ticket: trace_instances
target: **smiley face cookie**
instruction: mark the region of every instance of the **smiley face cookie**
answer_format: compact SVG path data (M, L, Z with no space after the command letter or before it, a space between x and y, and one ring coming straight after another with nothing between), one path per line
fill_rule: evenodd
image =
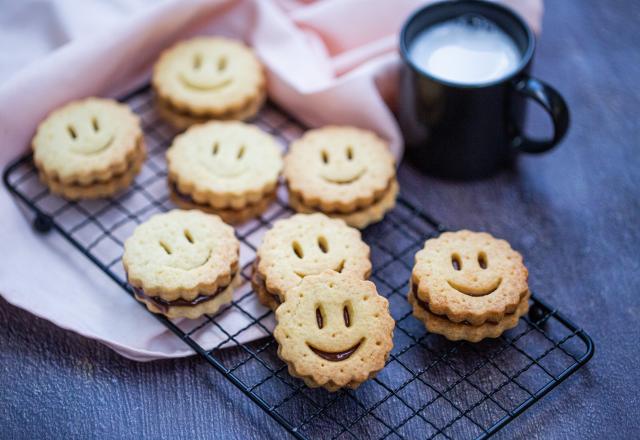
M172 198L178 206L199 209L217 214L230 223L238 223L262 213L274 198L278 178L282 168L282 158L279 146L273 137L254 126L236 121L213 121L191 127L184 133L176 137L172 145L167 152L168 176Z
M416 254L416 262L413 269L409 299L414 308L414 315L423 321L430 330L454 339L480 340L484 337L496 337L508 328L517 325L518 320L528 309L529 290L527 282L528 272L519 253L513 250L506 241L497 239L489 234L463 230L456 232L448 232L435 239L428 240L423 249Z
M327 271L317 275L308 276L287 294L287 299L276 311L276 325L274 336L279 345L278 356L288 364L289 373L304 380L309 387L323 387L333 392L343 387L355 388L382 369L393 346L392 340L395 323L388 310L388 301L377 293L375 285L371 282L331 271Z
M214 313L223 305L231 301L232 294L240 279L238 268L239 243L231 226L227 225L217 216L196 211L173 210L169 212L156 215L136 228L132 236L126 240L123 261L129 284L134 288L136 299L144 303L151 312L163 314L171 318L185 317L194 319L206 313Z
M341 218L354 227L363 228L369 224L381 220L386 212L393 208L398 191L394 160L385 142L372 132L351 127L328 126L323 128L308 131L303 137L292 143L285 159L284 175L289 188L290 205L299 212L312 212L319 211L333 217Z
M176 44L162 53L154 68L152 84L158 98L157 102L160 115L178 128L183 129L195 123L200 123L212 119L231 119L242 120L250 118L258 112L266 97L266 81L262 66L252 51L241 42L221 37L196 37Z
M54 192L71 199L106 197L128 186L140 170L146 154L139 119L127 106L108 99L88 98L83 100L72 102L52 112L39 126L32 143L35 164L38 169L41 180Z
M275 310L286 298L289 291L307 277L330 269L340 273L361 279L367 279L371 273L370 249L362 240L359 231L345 224L342 220L330 218L321 213L311 214L297 214L289 218L276 221L272 229L266 232L262 243L257 251L253 271L252 284L261 303Z

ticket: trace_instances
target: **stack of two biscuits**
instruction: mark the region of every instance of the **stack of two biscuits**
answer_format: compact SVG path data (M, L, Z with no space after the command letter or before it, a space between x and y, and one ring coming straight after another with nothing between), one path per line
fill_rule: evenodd
M266 99L266 81L262 65L254 54L252 50L239 41L218 37L198 37L177 44L163 52L155 66L152 81L153 88L156 94L156 106L160 116L178 129L184 129L192 125L212 120L245 120L256 114Z
M308 131L299 139L293 142L285 159L284 175L289 189L289 203L296 211L304 213L321 212L329 216L342 219L351 226L361 229L372 223L379 221L384 217L385 213L394 207L399 188L396 178L394 160L386 142L371 131L345 126L329 126Z
M389 313L387 300L379 295L374 284L366 280L371 273L370 249L363 241L359 231L347 225L343 220L330 218L320 213L295 215L287 219L278 220L266 234L257 252L253 270L252 284L260 302L276 311L276 325L274 336L279 345L278 355L287 364L291 375L302 378L309 387L323 387L331 391L344 387L354 388L381 370L392 347L392 336L394 322Z
M516 326L523 315L528 311L530 294L527 282L528 272L519 253L512 249L508 242L497 239L488 234L463 230L452 233L445 233L436 239L427 240L423 249L416 254L408 298L413 307L413 315L423 322L430 332L440 334L451 340L464 340L476 342L486 338L497 338L505 331Z
M219 217L197 211L172 210L152 217L137 227L131 237L126 240L122 261L130 284L137 300L145 304L151 312L162 314L170 318L197 318L203 315L216 313L222 306L231 302L233 291L242 282L239 270L239 242L232 227L224 223Z
M186 209L197 209L219 215L225 222L234 224L243 222L258 215L266 209L275 197L278 178L282 169L282 157L280 148L273 137L255 126L236 121L212 121L207 123L194 126L175 138L167 153L168 176L171 198L177 206Z
M55 193L69 199L94 198L105 197L129 186L140 170L146 156L143 136L138 117L125 105L107 99L90 98L73 102L54 111L41 123L32 142L34 153L34 162L39 172L40 179Z

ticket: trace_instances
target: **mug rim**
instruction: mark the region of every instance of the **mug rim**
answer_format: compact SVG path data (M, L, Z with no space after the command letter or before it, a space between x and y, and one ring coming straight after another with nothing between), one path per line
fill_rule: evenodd
M453 88L468 89L481 89L497 85L511 80L520 75L532 59L536 44L535 37L531 28L520 15L510 8L498 3L481 0L458 0L454 1L446 0L442 0L424 6L414 11L405 21L401 29L400 36L400 51L402 59L409 67L417 73L433 81ZM408 29L415 20L424 14L436 9L446 7L464 7L464 5L482 5L480 6L491 8L507 15L521 26L525 31L528 43L526 51L522 55L520 62L513 72L505 76L489 82L473 84L458 83L436 77L419 66L413 61L409 55L409 45L407 42L407 35ZM506 30L502 30L509 34Z

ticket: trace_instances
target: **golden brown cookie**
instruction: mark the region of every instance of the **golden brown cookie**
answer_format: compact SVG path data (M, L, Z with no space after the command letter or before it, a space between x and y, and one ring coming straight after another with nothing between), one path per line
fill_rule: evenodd
M330 391L335 391L343 387L356 388L363 382L373 377L382 369L393 346L393 331L395 323L389 312L387 299L378 294L375 286L372 282L331 271L326 271L320 274L308 276L288 293L286 300L276 311L276 325L274 336L279 345L278 356L288 365L289 373L304 380L309 387L323 387Z
M256 114L265 98L266 81L263 68L251 49L241 42L221 37L197 37L176 44L162 53L154 68L152 84L156 93L161 116L168 116L168 121L183 128L192 122L210 119L246 119Z
M381 221L386 213L394 208L399 188L398 182L394 180L391 184L389 190L385 192L381 198L369 206L349 213L333 212L327 214L334 218L342 219L349 225L359 229L363 229L370 224ZM289 205L296 211L302 213L311 213L318 212L318 210L307 206L296 196L290 193L289 198Z
M434 239L427 240L423 249L416 254L411 283L418 299L428 305L430 311L436 315L446 316L448 320L459 323L464 321L476 327L487 322L500 323L506 315L513 314L529 291L527 282L528 272L519 253L513 250L506 241L497 239L489 234L463 230L456 232L447 232Z
M112 100L97 98L89 98L72 102L54 111L40 124L32 142L34 154L34 162L45 184L51 183L53 191L63 195L74 194L73 198L108 196L132 181L139 168L140 159L144 157L144 145L139 118L125 105ZM86 188L95 185L93 191Z
M307 276L320 273L328 269L360 279L367 279L371 273L370 249L362 240L358 230L348 226L344 221L328 217L320 213L314 214L297 214L289 218L276 221L271 229L267 231L257 251L254 266L253 286L262 304L275 309L279 303L285 300L288 292Z
M171 317L182 317L195 318L205 313L215 313L220 306L229 302L237 280L239 244L232 227L226 224L217 216L196 211L173 210L169 212L156 215L137 227L125 243L123 262L129 283L135 291L137 299L146 304L149 310Z
M397 187L394 159L389 150L386 142L370 131L344 126L329 126L309 131L299 139L293 142L285 159L284 175L289 188L293 208L302 211L319 211L332 216L338 216L354 226L361 227L382 218L385 212L394 206Z
M503 319L496 323L488 321L483 324L475 326L465 321L461 322L452 322L445 316L437 315L431 312L427 303L416 300L415 293L410 293L408 298L409 302L413 307L413 315L425 324L425 326L429 332L442 335L451 341L464 340L472 342L478 342L486 338L497 338L505 331L517 326L520 318L528 312L530 295L527 293L520 302L514 312L506 314Z

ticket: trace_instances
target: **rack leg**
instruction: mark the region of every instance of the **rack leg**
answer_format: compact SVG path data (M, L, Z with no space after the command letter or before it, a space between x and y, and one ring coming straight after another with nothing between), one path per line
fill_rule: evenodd
M43 234L47 233L51 230L52 226L52 221L50 217L42 214L38 214L33 221L33 226L36 231Z
M542 324L546 323L546 319L550 311L547 308L536 302L534 302L530 307L528 314L529 319L533 322L537 324Z

